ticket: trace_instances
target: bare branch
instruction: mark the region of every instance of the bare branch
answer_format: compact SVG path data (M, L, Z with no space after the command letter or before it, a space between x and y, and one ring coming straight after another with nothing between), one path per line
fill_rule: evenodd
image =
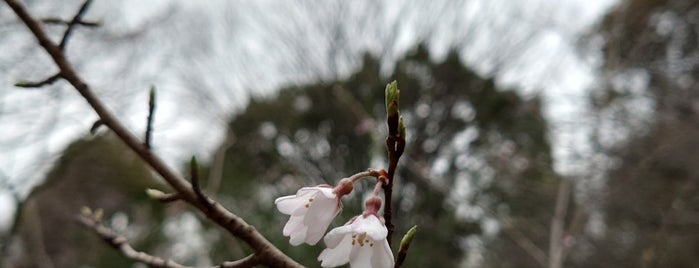
M60 18L51 17L47 18L44 18L40 21L46 24L56 24L69 26L71 22ZM89 21L81 20L76 23L77 24L86 27L98 27L102 25L102 21Z
M130 245L125 237L117 234L116 232L106 226L102 225L100 221L91 215L86 215L83 213L76 218L79 223L91 229L107 243L114 248L120 251L122 255L128 258L145 264L151 267L187 268L187 267L170 260L165 260L159 257L153 256L146 253L137 251Z
M162 203L167 203L176 201L181 199L180 195L176 193L165 193L159 190L150 188L145 190L148 196L149 197Z
M82 213L75 219L84 226L89 228L99 236L103 240L112 247L118 250L124 256L129 259L143 263L151 267L174 268L191 268L193 267L183 265L169 259L165 259L142 252L136 250L128 243L128 239L102 224L99 218L92 214L86 213ZM213 267L226 268L251 267L258 263L258 258L254 254L237 261L225 262L220 265Z
M76 25L78 25L82 17L87 10L87 9L92 1L93 0L85 0L83 4L70 22L69 22L67 27L59 44L59 48L62 50L66 48L65 47L72 32Z
M199 182L199 177L198 164L195 157L192 157L190 164L190 170L191 182L192 188L195 193L197 197L199 202L203 204L206 210L205 212L212 209L212 203L208 197L202 192Z
M150 149L151 147L152 127L156 104L156 93L155 88L156 87L152 86L151 87L149 95L149 111L147 119L147 123L145 135L145 146Z
M219 266L219 267L226 268L231 268L238 267L242 268L247 267L253 267L258 264L259 264L259 259L256 254L251 254L239 260L235 261L224 262L224 263Z
M61 77L59 72L43 80L35 82L26 81L22 81L15 83L15 86L25 88L37 88L52 84L53 83Z
M109 127L122 141L136 153L162 177L179 194L182 199L199 209L211 220L235 236L244 241L255 251L261 264L273 267L304 267L286 255L273 245L259 232L241 218L227 210L218 203L212 203L209 209L205 203L201 202L190 183L177 173L160 158L154 154L130 131L122 123L102 102L74 70L72 65L67 59L60 46L55 45L48 37L42 28L39 22L35 20L17 0L4 0L35 36L40 44L52 58L59 68L61 76L73 86L83 97L99 116L105 126Z
M404 150L405 144L405 129L403 123L402 117L400 116L398 103L399 99L399 92L396 81L394 81L386 86L386 102L387 118L388 134L386 142L389 160L389 166L387 175L388 183L383 186L386 201L384 207L384 216L386 225L388 232L386 237L390 247L392 243L392 235L395 229L392 218L392 192L395 174L398 162Z
M173 202L181 199L179 195L175 193L169 193L171 194L167 194L157 200L161 202L164 203L166 203Z

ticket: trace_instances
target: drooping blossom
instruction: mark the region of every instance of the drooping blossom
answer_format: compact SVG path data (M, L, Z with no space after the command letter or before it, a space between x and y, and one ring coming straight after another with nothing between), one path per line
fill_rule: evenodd
M367 201L367 211L353 219L345 225L333 229L325 236L324 241L327 247L321 253L318 258L322 267L334 267L343 265L349 262L350 267L361 268L389 268L394 266L394 258L386 237L388 232L386 226L376 213L377 207L370 207L370 202L376 203L378 198L378 205L380 208L380 197L375 196Z
M323 185L312 187L306 187L299 189L295 195L281 197L276 199L275 203L279 211L290 216L289 220L283 228L283 235L290 237L290 244L295 246L304 243L311 245L315 245L323 236L332 220L339 214L342 209L342 204L340 201L340 197L352 191L352 183L345 180L341 180L337 187L333 188L328 185Z

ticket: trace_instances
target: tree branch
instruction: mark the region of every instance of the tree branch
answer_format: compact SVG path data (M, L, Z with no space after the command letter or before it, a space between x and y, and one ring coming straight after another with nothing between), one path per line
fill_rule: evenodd
M551 220L551 224L549 248L549 268L561 268L564 261L564 245L563 240L565 221L565 215L566 217L572 186L572 180L563 178L558 189L554 212L554 214Z
M195 193L197 197L199 202L203 204L206 210L204 212L208 211L212 209L213 202L211 202L209 198L202 192L199 182L199 177L198 164L195 157L192 157L190 164L190 170L191 182L192 188Z
M392 235L395 229L392 218L392 192L395 174L398 162L404 150L405 144L405 129L402 118L400 116L398 103L399 97L399 91L397 87L397 83L393 81L386 86L386 102L387 118L388 134L386 142L389 160L389 166L387 175L388 183L383 186L384 193L386 201L384 207L384 217L386 226L388 231L387 236L387 240L390 246L392 243Z
M51 17L47 18L44 18L40 21L46 24L59 24L68 26L72 22L63 19ZM99 21L87 21L81 20L76 23L77 24L86 27L97 27L101 26L102 23Z
M81 20L82 17L87 10L87 9L92 1L93 0L85 0L79 10L68 24L66 29L60 42L58 47L62 50L64 50L67 43L72 32L76 25L78 25Z
M40 25L17 0L4 0L30 30L34 35L59 68L61 77L70 83L83 97L98 115L104 124L108 127L129 147L136 153L162 177L178 193L182 199L199 209L211 220L251 246L256 253L261 264L274 267L303 267L301 265L286 255L273 245L252 226L217 203L212 204L210 209L206 209L206 205L200 201L190 184L185 179L166 164L162 159L155 155L131 132L117 118L96 96L89 87L74 70L72 65L67 59L60 46L55 45L48 37ZM84 12L84 8L88 6L84 5L79 12ZM75 18L79 21L79 14Z
M60 78L61 78L60 73L51 76L43 80L35 82L25 81L23 81L15 83L15 86L25 88L35 88L42 87L46 85L49 85L53 83Z
M110 246L118 250L124 257L147 265L150 267L175 268L191 268L193 267L183 265L169 259L165 259L135 250L128 242L127 238L118 234L113 230L103 225L98 217L93 214L84 213L79 215L76 219L82 225L89 228ZM251 267L258 263L258 258L254 254L237 261L226 262L214 267L221 268L228 268Z
M146 129L144 137L145 141L144 143L146 147L150 149L151 147L151 143L153 124L155 110L156 104L156 94L155 87L153 86L152 85L149 94L149 113L148 113Z

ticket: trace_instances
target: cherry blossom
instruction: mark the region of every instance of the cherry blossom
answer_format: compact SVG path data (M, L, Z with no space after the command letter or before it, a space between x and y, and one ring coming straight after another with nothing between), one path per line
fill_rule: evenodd
M290 244L295 246L304 243L311 245L315 245L322 237L330 223L339 213L342 209L342 205L340 201L340 195L337 194L337 189L327 185L322 185L314 187L306 187L299 189L295 195L281 197L276 199L275 203L279 211L290 216L290 218L283 229L283 235L290 237Z
M350 267L360 267L389 268L394 266L394 261L392 252L386 239L387 233L387 228L376 214L370 213L366 213L356 217L345 225L332 230L325 236L324 241L327 247L321 253L318 258L322 267L334 267L343 265L349 262Z

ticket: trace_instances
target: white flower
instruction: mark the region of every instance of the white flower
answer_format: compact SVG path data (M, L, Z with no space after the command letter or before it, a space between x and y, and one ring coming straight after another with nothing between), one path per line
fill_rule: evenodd
M304 187L297 191L296 195L285 196L276 199L275 202L278 210L283 213L291 216L283 230L283 236L290 236L290 244L296 246L304 242L310 245L315 245L322 237L333 218L341 211L342 205L338 197L330 186L318 186L314 187Z
M354 220L343 226L333 229L325 236L324 241L327 247L321 253L318 258L322 267L334 267L343 265L349 262L350 267L361 268L369 267L376 268L389 268L394 266L394 261L392 252L386 239L387 233L387 228L375 214L359 215Z

